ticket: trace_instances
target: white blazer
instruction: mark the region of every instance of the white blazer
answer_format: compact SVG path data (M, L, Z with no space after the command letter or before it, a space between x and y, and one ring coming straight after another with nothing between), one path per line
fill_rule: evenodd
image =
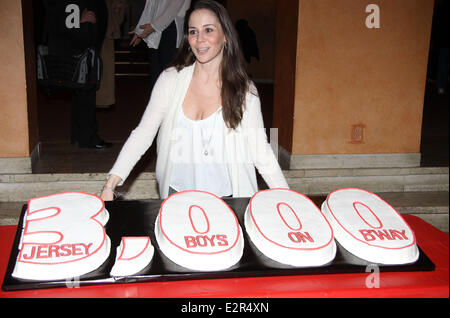
M135 165L151 145L157 133L157 157L155 173L159 188L160 197L164 199L168 196L169 184L172 171L172 163L170 153L172 146L176 140L174 131L176 126L179 109L182 105L192 78L195 63L178 72L173 67L162 72L154 87L147 107L138 126L133 130L123 147L113 167L109 173L119 176L122 180L119 186L124 182ZM264 126L260 103L255 86L252 84L246 96L246 105L240 125L234 130L224 127L225 141L225 151L227 155L229 176L231 181L233 197L251 197L258 189L255 166L270 188L288 188L288 185L268 141Z

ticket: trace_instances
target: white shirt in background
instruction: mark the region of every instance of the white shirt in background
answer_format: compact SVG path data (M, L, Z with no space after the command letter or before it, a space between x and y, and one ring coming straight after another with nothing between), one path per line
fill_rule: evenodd
M147 0L139 21L135 31L139 35L144 31L138 27L145 24L151 24L155 31L143 39L149 48L158 49L162 33L174 20L175 22L177 30L177 38L176 47L178 48L181 42L183 35L183 30L185 14L189 8L192 0Z

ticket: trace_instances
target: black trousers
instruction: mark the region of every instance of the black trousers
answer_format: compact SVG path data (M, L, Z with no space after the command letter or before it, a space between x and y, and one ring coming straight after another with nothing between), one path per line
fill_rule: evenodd
M97 144L100 140L97 134L96 105L96 88L90 89L79 89L72 92L71 126L71 143L78 142L80 147L88 147Z
M176 50L177 31L175 22L173 21L162 33L161 39L159 44L158 49L149 49L148 53L149 65L150 79L152 86L156 81L162 71L166 69L175 56Z

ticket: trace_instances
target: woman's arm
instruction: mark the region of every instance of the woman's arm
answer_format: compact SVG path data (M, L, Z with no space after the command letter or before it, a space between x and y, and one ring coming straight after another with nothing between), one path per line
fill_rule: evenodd
M260 101L259 97L254 95L250 95L247 99L245 124L243 128L244 128L250 152L251 159L266 183L271 188L289 188L289 187L271 147L267 140L267 136L263 120ZM250 89L254 89L256 93L256 88L251 86Z
M170 77L173 77L173 71L164 71L157 80L151 94L150 100L139 124L131 133L120 152L119 155L110 172L110 176L105 187L113 186L112 191L117 186L122 185L136 164L145 152L146 152L153 142L170 104L170 100L169 89L173 86Z

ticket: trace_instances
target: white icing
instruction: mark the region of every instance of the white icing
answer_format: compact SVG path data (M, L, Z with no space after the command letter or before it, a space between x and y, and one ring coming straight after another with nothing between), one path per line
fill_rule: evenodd
M188 269L200 271L214 271L225 270L236 264L242 256L244 244L242 230L234 213L224 201L211 193L199 191L183 191L174 194L165 200L162 205L155 224L155 234L160 250L173 262Z
M246 210L244 219L246 231L254 245L267 257L280 263L298 267L319 266L329 263L334 259L336 252L336 245L334 241L332 228L316 205L308 197L288 189L272 189L258 192L252 197Z
M419 255L414 234L408 225L393 207L374 194L364 190L353 188L336 190L328 195L327 199L322 205L322 210L332 226L336 240L348 251L358 257L367 261L382 264L405 264L415 262Z
M77 277L90 272L101 266L108 257L110 252L110 240L105 231L104 226L109 218L109 214L104 207L104 202L98 197L94 195L80 192L67 192L33 199L29 200L22 231L22 235L19 245L19 253L12 276L17 278L35 280L57 280Z
M149 237L122 237L121 244L117 247L117 251L115 263L110 273L111 276L129 276L137 273L146 267L152 260L154 253L154 248L152 245Z

